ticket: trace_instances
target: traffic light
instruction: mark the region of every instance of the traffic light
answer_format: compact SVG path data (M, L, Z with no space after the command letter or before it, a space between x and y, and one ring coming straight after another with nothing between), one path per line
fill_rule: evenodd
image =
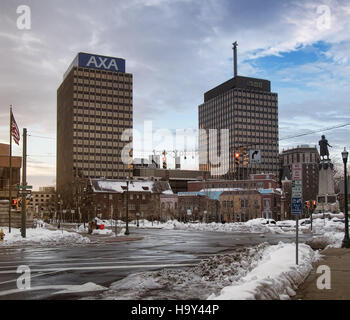
M244 166L248 166L249 162L249 154L245 152L244 151L243 158L243 164Z
M316 209L317 204L315 200L313 200L312 203L312 208L313 210Z
M234 154L235 158L235 165L238 166L240 165L240 153L239 152L235 152L235 156Z
M12 203L11 207L12 209L16 209L17 211L18 207L18 200L16 199L12 199Z
M310 201L305 201L305 205L309 210L310 208Z

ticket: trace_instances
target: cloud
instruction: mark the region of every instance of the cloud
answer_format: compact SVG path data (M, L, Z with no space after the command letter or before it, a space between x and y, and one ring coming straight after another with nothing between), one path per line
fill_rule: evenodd
M79 51L83 51L121 57L126 59L127 71L134 74L134 126L141 126L144 120L153 119L155 127L171 126L181 128L184 124L197 128L197 106L203 102L203 93L231 77L233 73L231 43L238 40L239 74L250 76L263 76L272 80L272 86L279 92L281 134L307 129L311 126L340 122L342 114L348 118L347 104L350 73L349 56L350 38L350 4L346 1L228 1L204 0L184 1L149 0L121 1L104 0L74 1L62 0L53 4L48 1L25 1L32 11L32 31L21 31L16 29L16 7L22 2L5 0L1 2L0 21L0 62L0 93L2 104L0 123L0 140L8 141L6 106L13 104L17 123L44 136L55 136L56 124L56 91L68 66ZM265 57L277 56L300 51L320 42L328 43L329 47L313 62L296 64L280 69L277 64L274 71L258 64ZM331 23L330 28L317 28L320 14L317 10L322 4L330 7ZM35 173L54 175L53 167L37 167ZM55 149L55 141L45 149ZM332 114L326 113L330 110L339 110ZM346 129L340 138L345 139ZM293 112L302 114L296 117Z

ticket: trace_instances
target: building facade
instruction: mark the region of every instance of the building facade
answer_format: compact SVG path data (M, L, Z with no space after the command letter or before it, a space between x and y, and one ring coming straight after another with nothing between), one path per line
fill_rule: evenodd
M313 147L306 145L302 145L287 150L283 150L280 156L280 161L281 165L280 170L280 181L292 180L292 165L295 163L302 163L302 191L303 201L309 201L316 200L317 198L319 182L319 166L320 158L319 153L317 147ZM288 211L286 215L291 215Z
M125 60L117 58L107 57L82 53L79 53L65 74L64 79L57 92L57 191L66 202L72 193L72 186L78 171L80 176L87 178L95 178L124 179L132 176L132 169L122 161L122 151L126 144L132 142L132 138L128 141L121 141L121 137L124 131L133 127L133 78L131 74L125 72ZM132 148L130 144L130 157Z
M148 168L135 165L133 170L133 174L135 178L151 179L169 181L171 187L174 193L190 191L188 189L188 182L191 181L204 180L209 178L210 176L208 171L188 170L169 170L157 168Z
M33 191L29 205L29 207L33 212L35 217L45 218L46 217L52 217L54 214L56 210L56 199L55 194L56 196L55 188L53 187L41 187L40 186L39 191Z
M252 174L248 180L227 180L223 179L217 180L193 181L188 181L188 192L194 192L199 191L203 189L218 189L231 188L254 189L264 189L277 188L278 184L276 176L272 175Z
M89 181L86 200L81 211L83 220L87 221L97 217L103 219L126 220L126 210L128 207L128 221L137 220L135 219L161 220L161 212L160 201L161 195L172 195L173 193L168 182L162 181L153 181L131 180L128 185L125 180L103 179L90 179Z
M229 156L220 163L228 168L228 172L220 176L220 178L235 179L246 179L251 173L271 173L277 175L279 167L278 154L279 156L278 129L278 94L271 92L271 86L270 81L266 80L237 76L205 93L204 98L204 103L199 106L199 127L200 131L199 140L199 146L200 152L199 156L200 166L200 170L207 170L211 171L214 166L209 159L214 159L219 152L222 144L228 144L229 152ZM217 145L209 144L210 133L210 129L214 129L218 130L225 129L229 129L229 136L228 141L221 137L219 130L217 133ZM260 151L260 162L254 163L244 163L242 153L249 153L250 150L255 151ZM235 164L234 154L239 151L241 146L241 156L239 160L240 164Z
M220 204L222 220L226 222L244 222L249 220L262 217L262 209L261 211L262 203L261 194L256 190L238 190L236 191L227 191L223 192L220 196Z
M6 144L0 144L0 200L9 200L9 191L10 169L10 145ZM12 196L14 199L17 195L17 189L15 186L20 183L20 173L22 161L21 157L12 156L11 166L12 168Z

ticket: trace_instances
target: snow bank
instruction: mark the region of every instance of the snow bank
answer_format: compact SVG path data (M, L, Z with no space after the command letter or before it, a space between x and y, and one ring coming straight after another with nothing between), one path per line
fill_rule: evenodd
M20 229L12 228L10 234L7 227L5 228L0 228L4 231L5 235L4 241L0 242L0 246L5 245L21 243L83 243L89 243L90 241L88 238L84 237L79 234L73 232L69 232L60 230L54 231L43 228L27 229L26 232L26 238L22 238Z
M208 300L226 300L281 299L288 299L295 294L295 290L306 278L312 269L312 263L319 259L320 255L312 250L309 245L299 244L299 265L295 265L295 244L278 243L280 244L268 247L264 250L262 259L254 269L250 271L247 275L234 283L222 289L219 295L213 294L209 296Z
M162 299L183 300L197 300L206 299L213 292L219 294L221 289L240 279L256 266L263 257L262 254L268 245L267 242L256 246L236 248L232 253L211 256L203 260L200 260L195 266L182 269L176 269L166 268L155 271L141 272L136 274L132 274L123 279L113 283L108 290L98 298L105 299L130 299L134 300L147 299L158 300Z
M337 218L331 219L315 219L313 222L313 229L316 234L311 240L306 243L314 248L323 249L329 247L340 248L345 234L345 223L341 219Z

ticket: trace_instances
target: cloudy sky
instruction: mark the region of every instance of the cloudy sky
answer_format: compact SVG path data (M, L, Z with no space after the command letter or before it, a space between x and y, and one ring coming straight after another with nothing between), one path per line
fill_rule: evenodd
M349 99L350 61L350 1L281 1L169 0L130 0L126 1L106 0L57 0L53 1L35 0L2 0L0 4L0 95L1 99L0 120L0 142L9 143L9 105L13 104L15 117L20 129L28 127L28 182L36 187L55 184L56 124L56 91L68 66L78 52L88 52L125 58L127 71L134 74L134 127L143 131L144 121L152 120L153 130L167 128L172 130L198 127L197 105L203 103L203 93L232 77L232 42L238 41L238 71L240 75L271 79L272 91L279 93L280 150L302 144L316 145L323 132L333 147L331 151L332 158L339 158L340 152L345 146L349 148L349 126L290 139L283 138L350 123ZM18 29L18 18L22 15L16 11L20 5L27 5L31 11L31 30ZM14 154L21 155L21 147L13 146ZM184 163L185 167L192 167L191 163Z

